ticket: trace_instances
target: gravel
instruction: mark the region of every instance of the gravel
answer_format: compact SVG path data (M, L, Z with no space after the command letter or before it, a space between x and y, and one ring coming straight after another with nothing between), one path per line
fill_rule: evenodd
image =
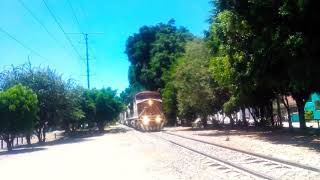
M256 157L242 153L231 150L194 141L162 133L159 133L160 136L171 141L176 142L183 145L196 150L210 155L214 157L220 158L226 161L254 171L268 176L275 179L319 179L320 175L319 173L295 167L290 166Z
M188 128L176 127L178 128L167 128L164 130L171 132L201 140L215 143L239 149L285 160L294 162L314 167L320 169L320 137L314 137L306 138L302 136L296 136L294 139L291 134L283 134L269 133L265 134L254 132L249 132L239 131L235 130L227 135L227 133L223 131L214 130L210 130L192 131ZM226 140L228 136L229 140Z

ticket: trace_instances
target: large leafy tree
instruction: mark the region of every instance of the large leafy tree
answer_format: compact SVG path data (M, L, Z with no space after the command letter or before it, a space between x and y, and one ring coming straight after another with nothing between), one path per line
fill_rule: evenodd
M214 0L215 10L209 36L211 49L213 50L215 63L214 70L221 81L225 79L232 81L223 81L234 86L234 95L239 105L254 105L270 104L270 100L279 95L291 95L296 99L300 117L300 127L305 128L304 113L304 105L306 100L312 92L319 90L319 79L314 77L319 77L319 61L317 60L319 56L319 49L317 45L319 38L314 27L318 27L320 23L319 15L319 11L315 8L317 5L316 1L306 1L294 0L276 1L268 0L264 1L258 0L236 1Z
M8 150L12 150L12 146L14 138L19 135L32 132L36 121L38 118L38 109L39 111L37 95L30 89L19 84L12 87L4 91L0 92L0 137L6 142Z
M180 60L175 70L175 77L174 82L176 87L177 95L178 107L180 115L185 116L189 116L191 112L195 112L195 115L199 116L203 121L204 126L206 126L207 118L210 114L216 113L222 109L222 106L228 97L228 92L223 88L221 88L211 74L209 69L210 61L210 52L205 43L201 40L195 40L188 43L186 47L186 52Z
M65 106L65 98L66 92L65 83L61 76L53 70L49 68L33 67L29 64L25 64L25 65L14 67L8 70L1 73L1 85L2 89L7 89L16 84L21 84L33 90L33 92L37 94L40 109L38 113L39 117L35 124L37 135L39 142L44 142L46 139L46 133L49 127L55 127L59 125L61 121L61 117L58 110L62 110Z
M63 91L63 95L61 96L60 103L61 108L57 109L60 120L59 124L63 127L67 133L71 131L69 130L75 131L85 123L85 113L82 108L82 104L84 100L84 89L81 87L76 85L72 80L68 80L65 84L64 86L65 90Z
M163 74L162 79L165 83L165 84L164 88L161 89L162 101L162 105L164 113L166 117L167 123L168 125L173 126L177 124L178 111L177 92L176 86L174 81L175 77L175 74L178 63L178 61L175 61L168 70Z
M262 69L256 69L254 62L256 60L255 51L258 47L251 48L253 46L249 44L256 44L252 41L256 41L249 25L247 21L230 10L225 10L220 12L215 16L215 20L211 27L211 32L208 40L213 56L211 64L211 70L215 79L216 79L220 86L228 89L232 95L229 100L224 106L224 109L227 114L231 114L240 109L244 110L245 107L253 106L254 102L253 101L258 97L260 98L261 103L269 103L265 101L261 102L263 98L255 95L259 93L258 92L262 79L255 73L261 73ZM266 89L268 85L264 81L263 85ZM243 122L246 126L245 116Z
M96 105L95 101L97 97L98 93L98 90L94 89L89 90L87 89L85 90L84 90L82 95L81 102L81 108L84 113L85 117L84 122L88 124L90 129L91 128L94 127L95 122L96 110Z
M96 114L95 120L100 131L103 131L106 124L116 119L123 108L123 106L121 102L119 97L117 95L117 91L110 88L106 88L99 90L95 100Z
M174 25L174 20L171 20L166 24L161 23L154 26L144 26L140 28L139 33L133 35L128 38L126 46L126 52L131 65L129 69L129 80L131 85L138 83L148 90L158 90L164 87L164 83L162 79L163 73L169 69L171 65L184 51L184 45L188 39L191 39L191 35L184 27L178 28Z

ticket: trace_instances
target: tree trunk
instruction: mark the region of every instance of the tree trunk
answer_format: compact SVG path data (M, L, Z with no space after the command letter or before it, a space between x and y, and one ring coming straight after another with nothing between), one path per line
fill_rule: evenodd
M45 142L45 131L43 126L42 128L38 128L37 131L37 133L38 143L42 143Z
M299 117L300 129L305 129L306 127L306 123L304 115L304 107L305 103L303 99L304 98L296 98L296 102L298 110Z
M13 150L12 146L12 142L8 141L5 141L7 145L7 149L8 151L12 151Z
M44 127L42 133L42 138L43 138L42 140L43 144L46 140L46 131Z
M206 117L205 115L201 117L201 121L204 128L208 127L207 126L207 115Z
M254 121L255 126L259 125L258 124L257 117L256 119L256 114L252 112L252 110L253 109L249 108L249 112L251 115Z
M236 124L238 127L239 123L238 113L235 113L235 118ZM240 108L239 112L241 110Z
M266 107L262 106L258 109L260 109L260 126L265 126L266 122L266 119L264 118L266 117L265 113L266 115L265 108Z
M97 123L99 131L102 132L103 132L105 127L105 123L101 122L99 122Z
M6 142L7 149L8 151L12 151L13 149L13 143L14 137L13 136L9 134L8 136L7 134L3 140Z
M37 132L38 143L41 143L42 141L42 136L41 129L38 129Z
M281 112L280 101L278 96L276 100L277 106L277 110L278 118L280 125L280 127L283 127L283 120Z
M273 105L272 100L267 108L268 112L268 116L269 116L272 127L276 126L275 125L275 121L273 113Z
M290 108L288 100L288 99L286 96L281 98L282 102L284 105L287 111L288 117L289 129L293 129L293 127L291 117Z
M248 123L246 119L245 108L246 107L241 107L242 118L243 124L246 128L248 125Z
M233 127L235 123L233 117L232 119L232 115L227 115L228 119L229 117L230 122L230 126Z
M26 135L26 140L28 145L31 145L31 135L32 134L28 133Z

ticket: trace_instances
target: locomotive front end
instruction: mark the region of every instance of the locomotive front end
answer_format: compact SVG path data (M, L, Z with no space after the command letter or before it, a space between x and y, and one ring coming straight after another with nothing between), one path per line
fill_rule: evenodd
M160 94L156 92L144 92L136 95L137 109L139 116L138 114L138 119L139 129L143 130L144 131L160 131L163 127L165 123L165 118L162 112L162 101L160 97Z

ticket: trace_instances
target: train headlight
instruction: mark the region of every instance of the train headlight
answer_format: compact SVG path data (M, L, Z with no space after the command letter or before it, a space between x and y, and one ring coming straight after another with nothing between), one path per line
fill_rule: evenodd
M142 120L144 125L148 125L150 120L148 116L143 116Z
M152 106L153 102L150 98L148 101L149 106Z
M156 120L157 123L161 123L162 119L160 116L157 116L155 120Z

